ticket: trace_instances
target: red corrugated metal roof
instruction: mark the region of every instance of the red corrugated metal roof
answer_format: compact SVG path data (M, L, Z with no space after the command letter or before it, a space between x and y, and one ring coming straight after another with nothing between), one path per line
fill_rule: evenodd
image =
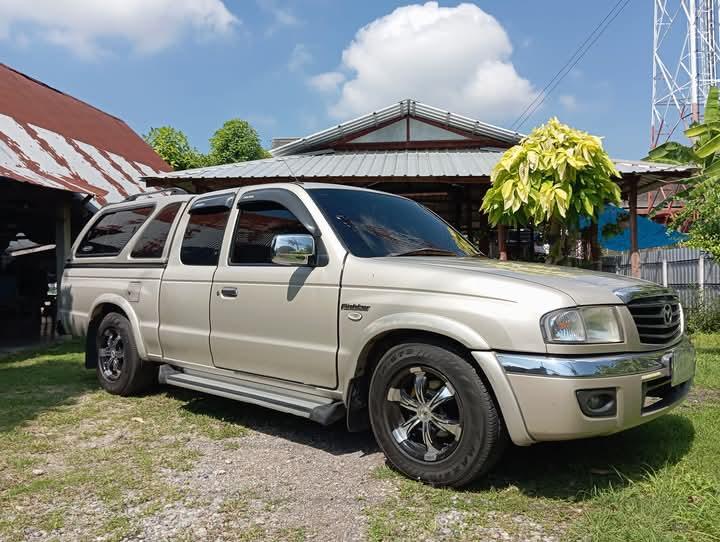
M52 188L94 194L100 203L120 200L128 195L144 191L145 185L139 177L172 170L146 143L121 120L0 63L0 176Z

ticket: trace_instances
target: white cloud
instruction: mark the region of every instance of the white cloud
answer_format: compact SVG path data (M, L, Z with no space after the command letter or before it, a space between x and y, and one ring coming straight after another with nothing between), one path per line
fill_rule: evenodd
M280 5L274 0L257 0L259 6L271 15L273 20L272 22L265 31L265 36L271 36L284 27L291 27L301 24L301 20L294 14L290 8Z
M337 92L339 85L345 81L345 75L340 72L326 72L310 77L308 80L308 84L317 91L324 93L328 93Z
M568 111L576 111L579 106L577 99L574 95L560 95L558 98L558 102Z
M305 45L301 43L296 44L291 52L288 64L288 69L293 72L300 72L309 64L313 61L313 56Z
M490 121L509 120L521 112L537 91L529 81L518 74L510 59L512 48L508 35L496 19L475 5L466 3L453 7L439 7L437 1L401 7L361 28L343 52L340 70L316 76L309 81L313 87L326 92L336 86L340 92L328 111L334 117L345 118L364 113L408 97Z
M227 34L241 21L227 9L222 0L99 0L95 1L79 0L1 0L0 5L0 37L13 40L16 35L13 30L15 26L22 25L22 33L36 40L43 40L66 48L80 56L90 58L106 53L108 42L117 40L127 43L138 52L151 53L166 48L186 35L204 37Z

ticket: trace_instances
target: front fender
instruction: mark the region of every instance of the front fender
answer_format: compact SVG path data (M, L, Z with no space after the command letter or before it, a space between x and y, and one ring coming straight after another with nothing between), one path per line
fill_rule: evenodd
M390 332L401 331L409 331L428 332L449 338L461 344L472 351L490 350L488 343L480 333L467 325L447 317L429 313L408 311L389 314L379 317L360 330L352 331L341 323L341 346L338 359L340 385L344 393L348 393L348 383L355 376L358 365L363 359L370 347L380 338Z
M471 350L489 350L489 345L480 333L463 323L440 315L417 312L401 312L380 317L366 327L362 335L361 341L364 346L375 338L390 331L399 330L413 330L431 332L448 337L462 344Z

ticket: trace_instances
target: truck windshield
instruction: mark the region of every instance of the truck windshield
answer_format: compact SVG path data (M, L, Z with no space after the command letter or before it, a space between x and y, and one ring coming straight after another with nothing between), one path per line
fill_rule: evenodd
M478 251L461 234L426 208L411 200L387 194L356 190L325 188L317 188L307 190L347 248L356 257L410 256L478 256Z

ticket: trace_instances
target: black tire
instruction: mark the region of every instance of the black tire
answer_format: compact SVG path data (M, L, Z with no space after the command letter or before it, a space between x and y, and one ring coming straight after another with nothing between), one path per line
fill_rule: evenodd
M488 472L501 456L508 443L508 438L498 408L479 374L463 356L443 346L419 342L401 344L390 348L382 357L372 377L369 398L370 421L376 438L391 465L407 476L433 485L456 487L464 486ZM418 402L418 384L421 390ZM409 377L410 393L406 381Z
M150 388L157 381L158 365L141 360L138 354L130 323L125 316L111 311L104 317L98 326L95 341L95 346L97 350L97 377L102 387L109 393L124 396L136 395Z

